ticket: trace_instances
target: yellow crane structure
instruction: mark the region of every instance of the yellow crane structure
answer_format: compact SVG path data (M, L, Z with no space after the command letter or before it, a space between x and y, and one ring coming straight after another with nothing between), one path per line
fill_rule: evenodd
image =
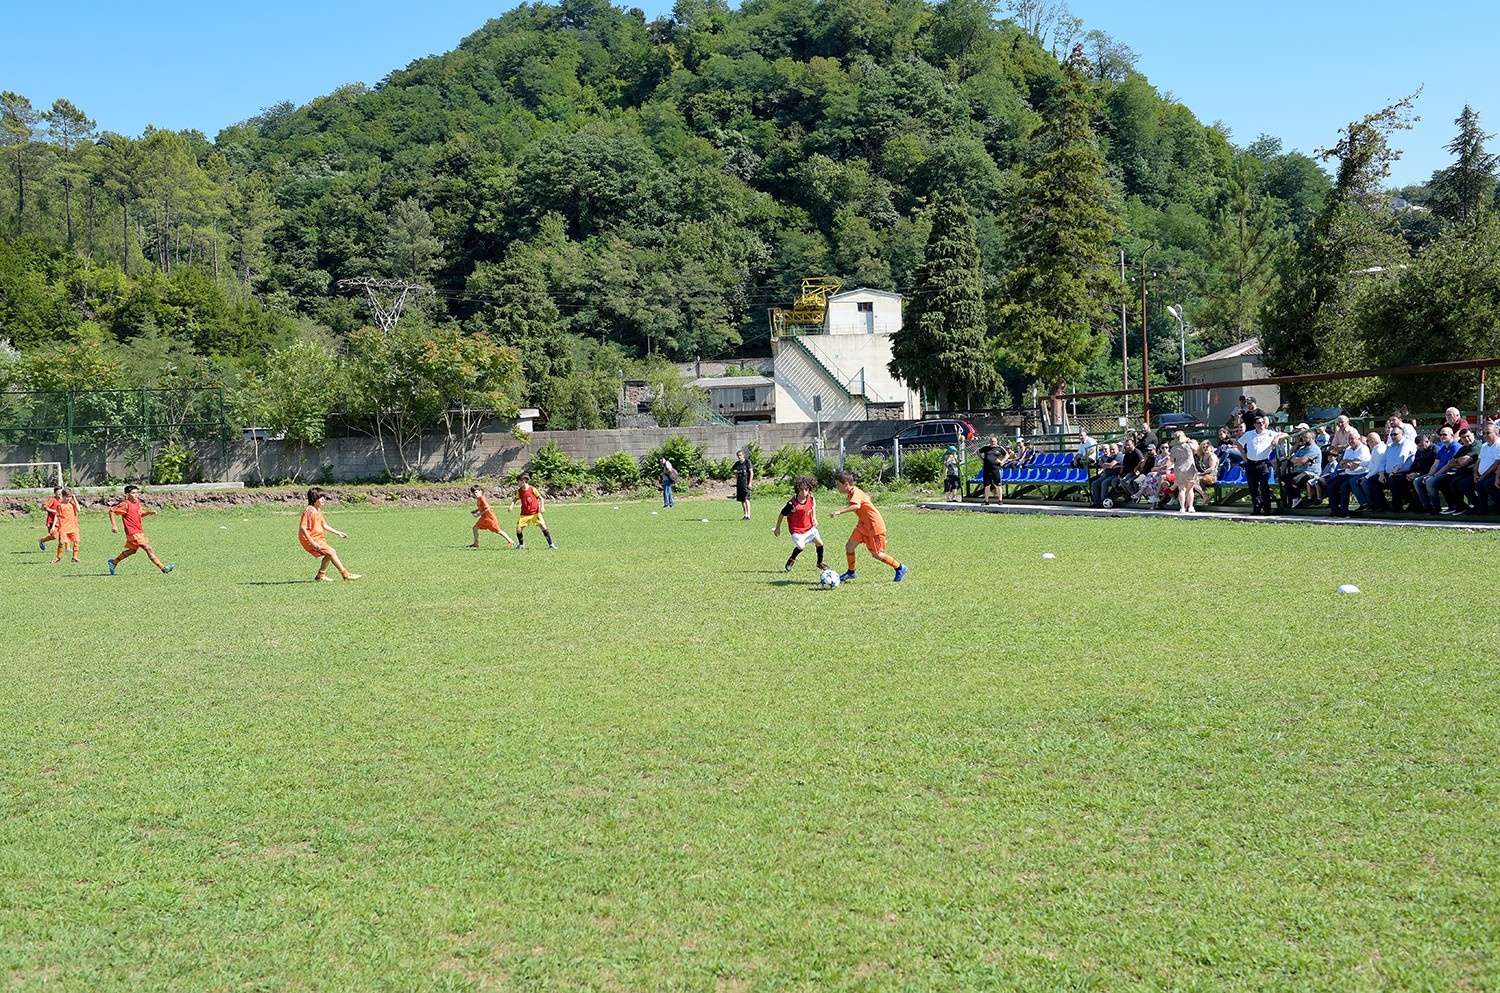
M825 321L828 299L839 291L843 283L838 278L829 276L805 277L801 282L801 294L790 308L771 308L770 313L772 346L774 350L780 339L787 336L800 334L812 329L821 329Z

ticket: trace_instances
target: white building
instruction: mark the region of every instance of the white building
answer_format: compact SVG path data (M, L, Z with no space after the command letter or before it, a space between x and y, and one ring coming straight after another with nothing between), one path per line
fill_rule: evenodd
M1252 338L1188 362L1185 385L1248 381L1269 378L1272 374L1263 361L1259 338ZM1274 412L1280 408L1280 391L1278 386L1267 385L1187 390L1184 394L1184 410L1193 413L1210 425L1224 424L1235 409L1240 395L1254 395L1261 409Z
M775 344L775 418L778 423L880 419L917 419L921 417L920 396L888 370L892 355L892 336L902 328L902 295L893 292L860 288L829 297L822 330L805 330L780 337Z
M732 423L764 422L768 423L774 421L774 379L762 376L733 376L729 377L706 377L695 380L693 384L709 393L709 408Z

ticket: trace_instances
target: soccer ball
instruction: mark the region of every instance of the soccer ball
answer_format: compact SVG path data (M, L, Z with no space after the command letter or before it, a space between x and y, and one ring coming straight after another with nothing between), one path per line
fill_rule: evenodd
M819 585L824 588L832 589L840 586L840 580L838 575L832 568L825 568L821 573L819 577Z

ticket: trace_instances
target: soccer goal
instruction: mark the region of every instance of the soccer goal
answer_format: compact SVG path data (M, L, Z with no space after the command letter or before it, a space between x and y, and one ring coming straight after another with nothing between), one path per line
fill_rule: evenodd
M39 489L65 485L64 481L62 463L54 461L37 462L0 463L0 489Z

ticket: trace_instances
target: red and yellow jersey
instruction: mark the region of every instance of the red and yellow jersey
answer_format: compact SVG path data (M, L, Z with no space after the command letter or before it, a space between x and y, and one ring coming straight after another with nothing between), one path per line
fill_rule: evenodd
M871 534L884 534L886 530L885 522L868 495L862 490L857 487L851 487L848 497L848 505L854 507L858 523L858 529Z
M520 516L532 516L540 513L540 493L533 487L528 485L519 489L517 497L520 505Z
M308 505L304 510L299 525L299 537L304 534L315 541L321 540L324 536L325 526L324 518L320 509L316 506Z
M813 528L815 516L815 498L811 494L805 502L800 503L793 497L785 506L782 512L787 517L789 532L793 534L805 534Z
M141 504L127 501L112 508L111 514L121 516L124 527L124 531L128 535L141 533L143 529L142 524Z

